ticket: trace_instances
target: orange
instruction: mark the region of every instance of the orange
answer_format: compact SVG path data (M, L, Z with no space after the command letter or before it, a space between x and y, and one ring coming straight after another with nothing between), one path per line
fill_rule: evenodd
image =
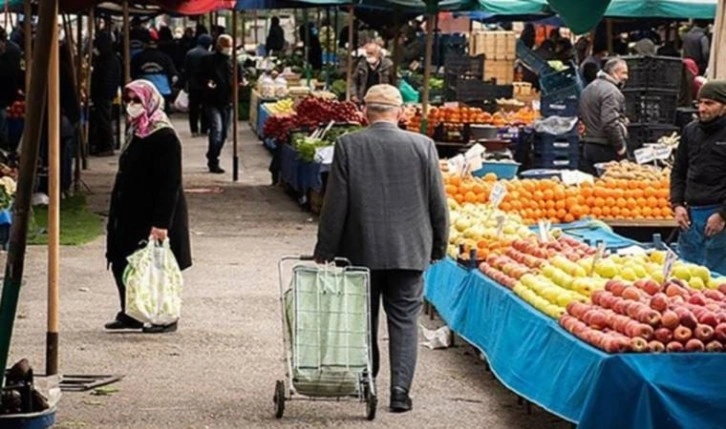
M591 209L591 214L596 218L600 218L602 215L602 211L601 207L597 206L596 206Z
M644 197L644 193L643 190L639 189L635 190L634 190L632 194L634 198L638 199Z
M652 216L657 219L658 219L662 218L662 214L661 209L656 207L652 209Z
M596 197L594 203L595 206L598 207L603 207L605 204L605 200L601 197Z
M542 191L540 190L538 190L533 193L533 199L538 202L544 200L544 195Z
M593 207L595 204L595 197L591 196L586 199L586 206L591 207Z
M616 200L624 197L625 195L625 194L624 190L620 189L617 189L613 190L613 198L617 199Z
M563 200L566 198L565 191L563 188L558 186L554 191L554 199L560 201L558 200Z
M577 198L573 197L568 197L565 202L565 207L569 208L567 209L572 209L572 207L577 206L578 202Z
M546 189L543 193L544 199L547 200L553 200L554 196L554 192L550 189Z
M573 214L569 214L568 212L564 218L564 222L569 223L574 222L575 220L575 218Z
M637 207L632 210L631 209L631 214L634 219L638 219L642 218L642 213L640 208L638 207Z
M552 200L547 200L545 203L545 207L548 209L556 208L555 207L555 202Z
M566 207L566 201L562 199L558 199L555 203L555 208L560 209L565 209Z
M612 197L607 197L605 200L605 205L609 207L611 207L615 206L616 202L614 198Z
M656 189L653 188L652 185L650 186L644 190L644 196L648 198L650 197L654 197L656 194Z
M621 208L626 207L627 205L627 201L626 199L621 197L616 200L616 205Z
M646 202L648 207L653 208L658 207L659 202L658 199L652 196L651 196L647 198Z
M488 194L484 193L480 193L477 197L477 202L483 204L488 202Z
M506 212L511 210L512 208L511 204L508 202L502 202L499 207L500 207L500 209Z
M456 193L458 194L454 195L454 199L460 204L464 202L464 195L460 193Z
M613 206L610 210L611 215L613 219L618 219L621 215L621 208L617 206Z
M450 184L448 184L445 186L445 190L448 196L449 195L453 195L457 193L458 189L459 188L455 186Z
M603 218L609 219L611 215L611 210L609 206L605 206L600 210L602 210L602 214Z
M605 195L605 189L602 187L596 186L593 193L595 197L603 198Z
M556 218L557 214L557 210L553 208L549 209L548 209L546 214L548 218Z
M564 219L567 214L567 212L564 208L560 208L562 209L557 210L557 217L560 219Z
M649 207L643 207L641 210L643 217L647 218L651 218L653 214L653 210Z
M492 173L488 173L483 177L484 181L489 182L495 182L497 181L497 177L496 174Z
M594 190L590 187L582 187L581 190L581 195L586 198L587 198L593 195Z
M461 177L458 175L451 175L453 176L449 176L448 182L452 185L458 187L461 183Z
M620 214L623 219L629 219L631 216L630 210L627 208L622 208Z
M637 208L637 201L633 198L628 198L627 201L627 207L630 209L634 209L636 206Z
M477 201L477 196L474 192L470 191L468 191L464 196L464 201L472 203Z

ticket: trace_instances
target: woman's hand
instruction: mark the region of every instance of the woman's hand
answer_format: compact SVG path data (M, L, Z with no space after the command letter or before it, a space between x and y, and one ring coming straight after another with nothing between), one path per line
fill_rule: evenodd
M160 242L162 242L166 240L168 236L168 230L154 227L152 227L150 233L150 237Z

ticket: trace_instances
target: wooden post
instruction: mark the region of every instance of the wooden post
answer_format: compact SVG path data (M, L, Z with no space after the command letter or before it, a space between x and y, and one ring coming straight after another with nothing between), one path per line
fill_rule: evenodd
M20 158L20 170L16 195L13 210L13 221L10 231L10 236L2 294L0 301L0 369L0 386L2 386L7 362L24 269L24 261L32 195L34 187L43 113L45 106L45 102L36 102L27 104L26 125L22 145L23 149ZM31 84L27 90L28 100L44 100L46 96L51 39L57 32L57 27L53 25L53 18L56 14L58 0L46 0L39 3L38 22L38 29L36 38L37 48L34 53Z
M256 52L259 45L258 24L258 11L254 9L253 14L254 24L252 28L254 33L253 38L254 36L255 52Z
M32 7L31 0L24 0L24 31L25 35L24 40L25 62L25 93L27 96L30 86L31 69L32 57Z
M87 27L88 40L86 58L87 58L86 71L86 82L85 90L86 94L85 109L86 115L90 120L91 84L91 79L93 55L93 42L95 35L95 12L93 8L89 12ZM88 159L90 131L90 122L88 119L85 126L84 137L79 152L82 162L82 169L84 170L88 168ZM80 181L80 173L78 173L77 186ZM79 47L82 52L82 46Z
M303 52L304 58L304 70L306 82L306 86L310 88L311 76L312 74L310 69L311 65L309 60L310 44L309 14L306 7L303 11L303 17L304 39L304 48Z
M352 95L351 93L353 81L352 80L354 58L353 56L354 28L354 6L350 5L348 13L348 38L347 61L347 68L346 79L347 85L346 96L346 100L350 100Z
M606 21L606 30L607 44L608 54L609 56L613 56L614 41L613 38L613 22L611 18L607 18Z
M233 49L232 59L233 65L232 69L233 77L233 109L232 120L233 142L233 149L234 153L233 158L233 181L239 181L239 167L238 144L239 101L239 66L236 51L238 32L238 23L237 19L238 15L236 10L232 10L232 27Z
M339 42L338 37L338 33L339 19L338 8L335 8L334 13L334 26L333 24L334 32L334 53L337 61L338 45Z
M123 39L123 43L124 79L124 85L128 84L131 80L131 76L130 63L131 60L130 55L130 33L129 4L129 0L123 0L123 24L124 30Z
M50 57L48 70L48 109L49 183L48 232L48 287L47 320L46 364L46 375L58 374L59 299L59 255L60 209L60 95L59 68L59 46L57 26L58 21L57 2L55 2L56 10L53 19L53 32L50 47Z
M435 14L433 13L427 15L426 28L425 50L424 69L424 77L422 99L422 117L421 132L425 135L428 127L428 109L430 88L429 87L429 82L431 74L431 65L433 46L433 38L435 30Z
M398 69L400 65L401 61L402 54L401 37L401 26L399 22L400 20L401 12L398 6L394 11L394 22L395 30L392 50L393 64L393 70L392 72L393 76L397 76Z

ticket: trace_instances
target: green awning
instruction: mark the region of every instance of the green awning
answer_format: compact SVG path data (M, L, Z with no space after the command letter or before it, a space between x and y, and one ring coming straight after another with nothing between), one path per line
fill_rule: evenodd
M563 20L570 29L577 34L582 34L588 32L600 22L611 0L547 0L553 10L561 16Z
M541 14L551 12L551 8L546 0L477 0L476 10L485 12L500 16L508 16L531 15Z
M717 0L613 0L605 13L605 17L630 18L657 18L680 19L713 19L716 14Z

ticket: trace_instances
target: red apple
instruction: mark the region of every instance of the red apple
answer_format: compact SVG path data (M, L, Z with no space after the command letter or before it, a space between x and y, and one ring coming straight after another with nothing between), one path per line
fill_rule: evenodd
M672 283L666 287L665 291L668 296L671 297L677 296L688 297L688 292L684 289L681 287L677 285Z
M681 325L676 328L673 333L675 340L685 344L688 340L692 338L692 331L690 328Z
M650 301L650 307L660 312L667 310L668 306L668 296L663 293L657 293L653 295Z
M707 311L698 316L698 321L702 324L708 325L712 327L716 327L718 324L718 319L717 314L711 311Z
M635 337L630 340L630 347L631 351L638 353L646 352L648 349L648 342L644 339L639 337Z
M722 352L724 349L723 345L718 341L713 341L709 342L705 347L707 352Z
M623 315L627 315L627 307L630 302L616 296L616 300L612 307L613 310L619 314Z
M648 324L655 327L660 323L661 317L660 313L650 308L644 307L639 310L637 314L637 318L640 322Z
M613 309L613 308L615 304L620 298L616 297L609 292L605 292L607 295L602 296L600 299L601 301L600 306L607 309Z
M624 289L622 293L622 297L625 299L634 301L638 301L641 299L641 295L638 289L632 286L629 286Z
M723 301L726 299L726 295L723 293L717 290L706 290L702 293L708 298L717 301Z
M617 296L621 296L623 291L627 286L625 283L619 280L609 280L605 285L605 290L610 292L614 294L613 295Z
M665 346L663 342L653 340L655 341L650 341L648 344L648 351L652 353L661 353L665 352Z
M668 343L666 347L667 352L671 353L678 352L682 352L684 349L684 345L676 341L671 341L673 342Z
M599 305L599 306L603 307L602 300L606 295L612 295L608 292L603 290L597 290L592 293L590 297L593 304Z
M573 301L568 304L566 308L567 312L571 315L581 319L585 312L590 309L590 306L581 302Z
M705 296L701 293L696 293L692 295L691 295L689 299L688 300L689 303L694 304L700 306L704 306L706 305Z
M629 350L630 346L629 340L622 337L608 336L609 337L605 340L603 349L608 353L619 353L624 352Z
M643 279L635 282L634 285L645 292L650 295L654 295L662 290L661 286L658 283L651 279Z
M669 297L669 303L673 306L681 305L685 303L685 300L683 296L677 295L675 296Z
M655 330L654 334L654 338L658 341L663 342L661 343L666 344L669 342L673 339L673 333L670 329L664 328L660 328Z
M654 331L652 327L648 325L635 322L635 324L632 324L626 327L627 331L626 334L632 338L637 337L644 338L642 339L648 340L652 339Z
M688 341L685 346L686 351L693 352L703 352L705 349L704 343L701 340L693 338Z
M638 320L638 315L640 311L646 308L648 308L646 305L639 302L631 301L629 301L626 312L628 316L629 317L635 320Z
M718 287L718 291L726 295L726 284L723 284Z
M688 309L681 307L674 309L679 316L680 320L680 324L689 328L692 329L696 327L698 323L698 321L694 314Z
M698 339L705 343L709 342L713 338L714 334L714 330L711 326L703 324L699 324L694 331L694 336Z
M588 324L595 329L602 330L608 327L607 318L606 314L602 311L598 310L593 310L595 311L589 312L590 316Z
M671 310L667 310L662 313L661 322L664 327L670 329L675 329L680 323L680 319L676 312Z
M721 322L717 325L715 329L715 339L719 341L723 344L725 344L726 342L726 323Z

